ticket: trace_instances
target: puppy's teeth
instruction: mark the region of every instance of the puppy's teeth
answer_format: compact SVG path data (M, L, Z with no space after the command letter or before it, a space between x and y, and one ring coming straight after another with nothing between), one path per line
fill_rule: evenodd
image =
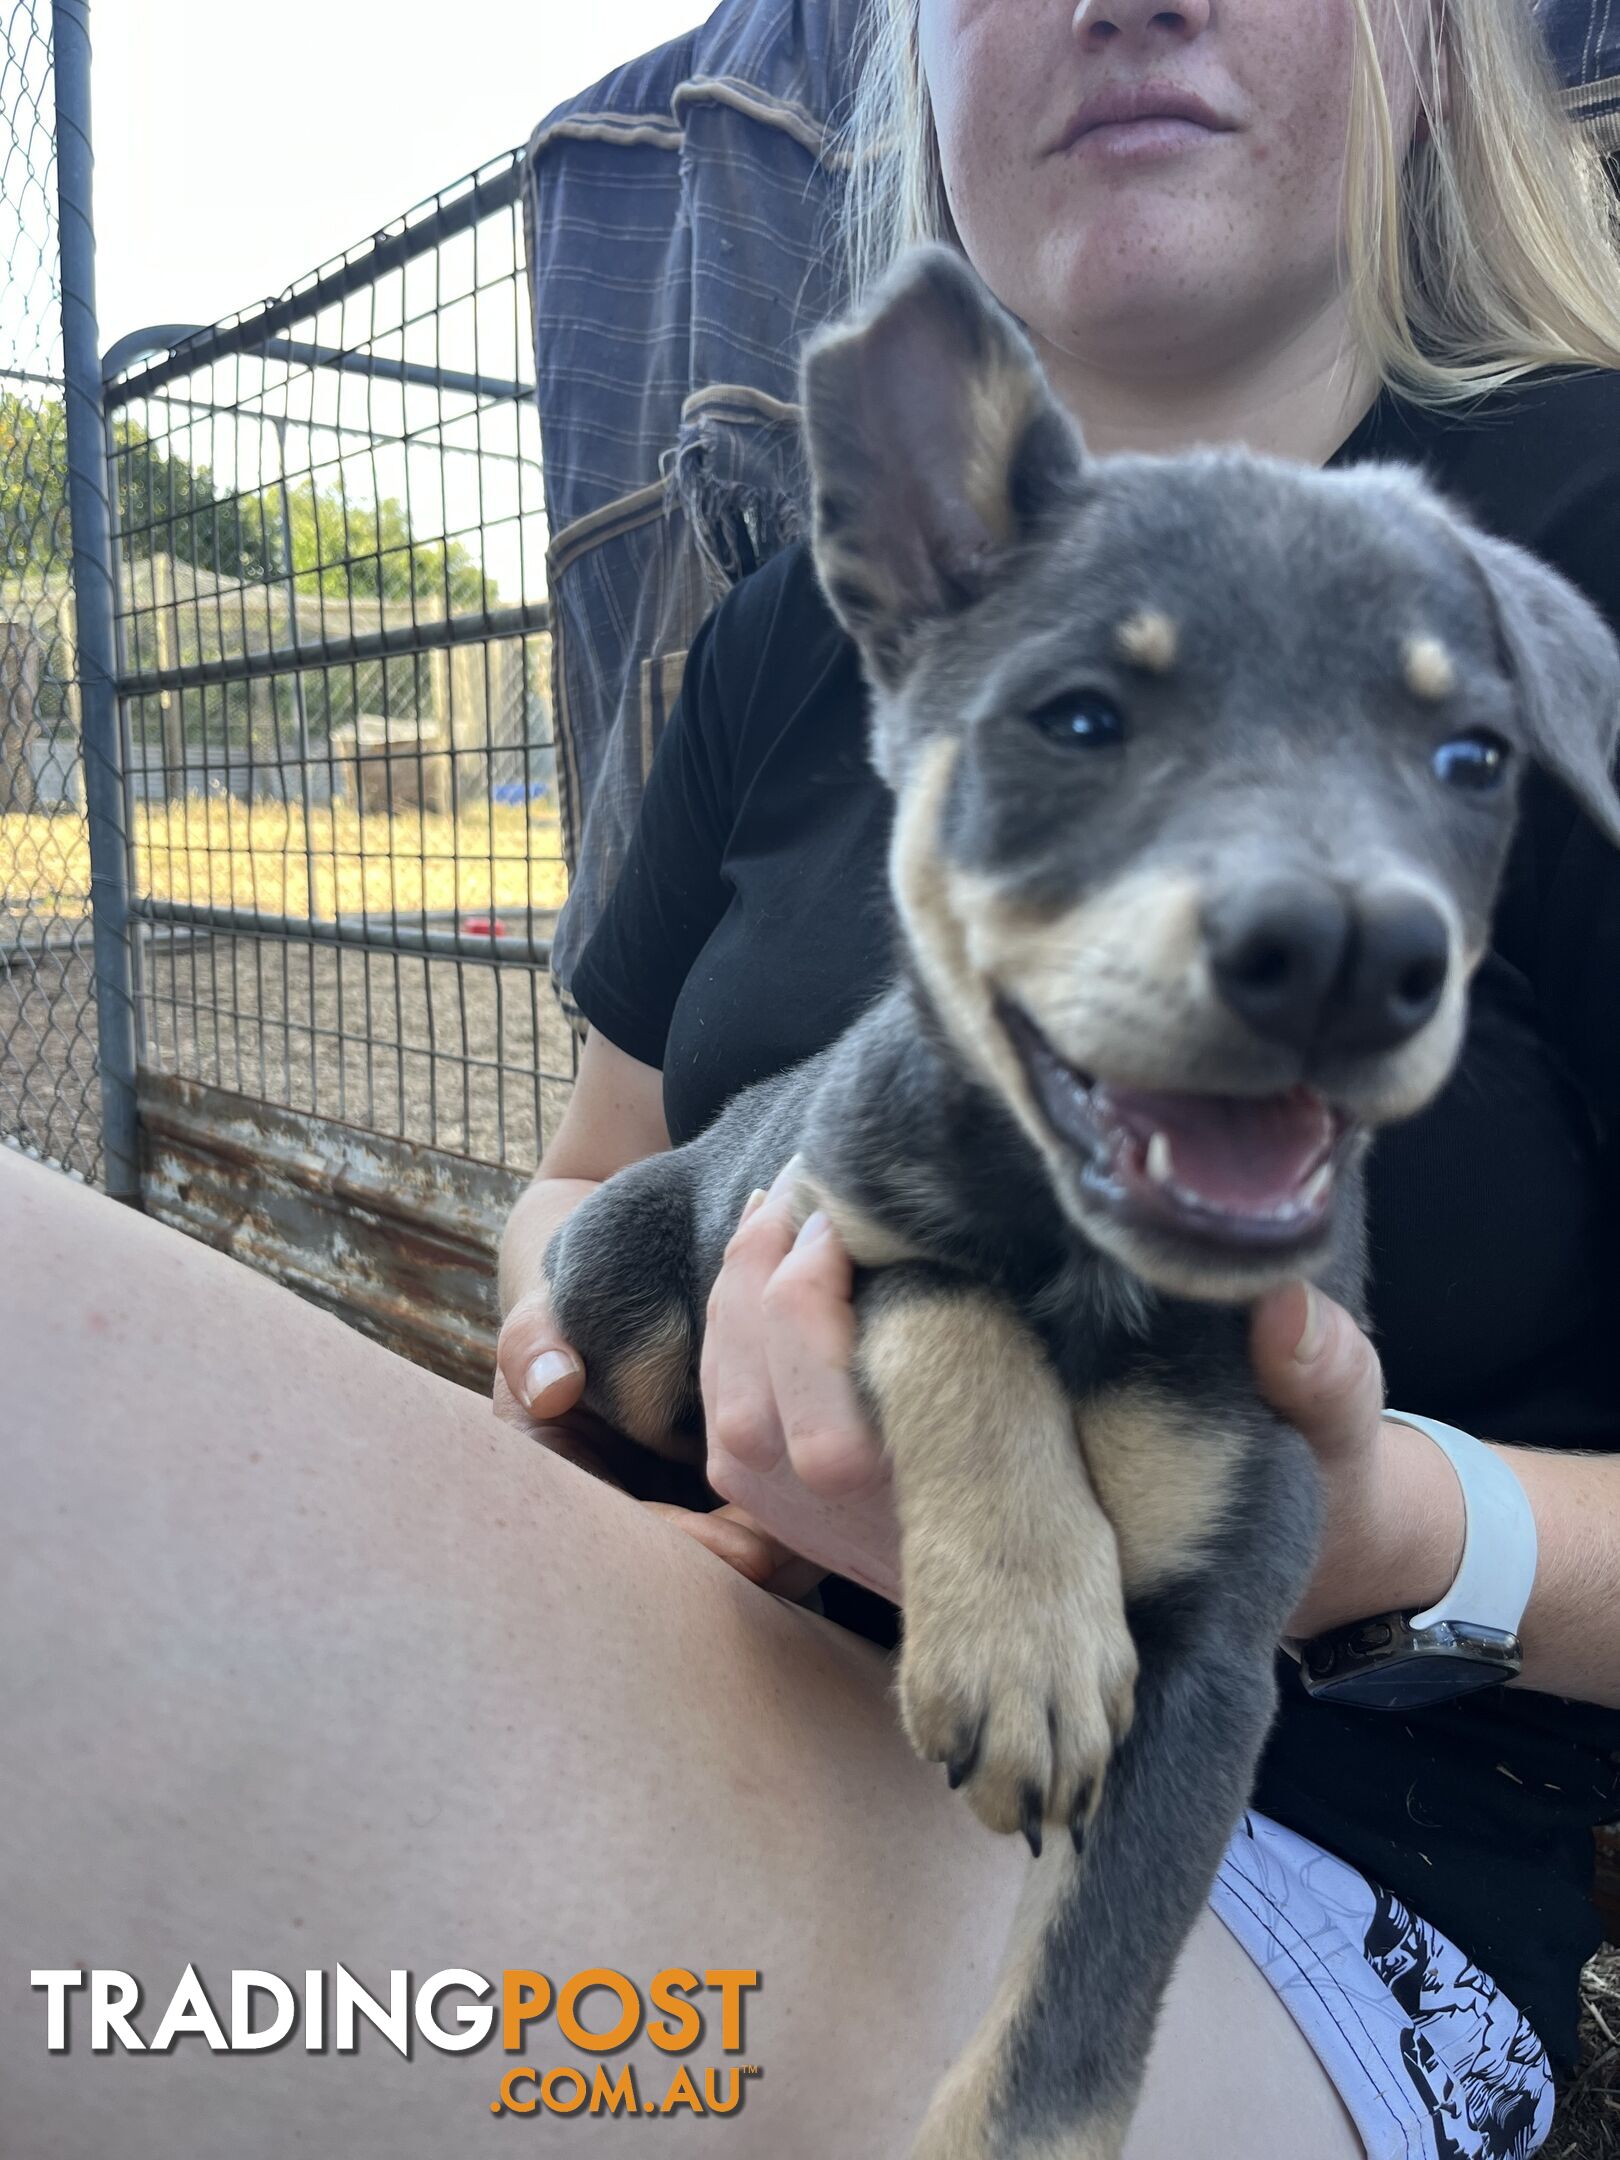
M1168 1185L1172 1176L1173 1166L1171 1145L1164 1131L1155 1131L1150 1138L1145 1155L1145 1169L1149 1180L1160 1186Z
M1305 1207L1314 1207L1325 1198L1333 1183L1334 1169L1330 1160L1322 1164L1303 1189L1301 1199Z

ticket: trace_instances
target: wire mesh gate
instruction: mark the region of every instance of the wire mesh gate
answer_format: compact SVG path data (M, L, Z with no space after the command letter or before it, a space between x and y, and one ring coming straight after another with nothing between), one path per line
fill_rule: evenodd
M554 797L538 429L528 372L519 154L512 153L274 303L218 327L142 332L108 355L105 393L118 520L120 693L125 712L131 911L140 926L141 1066L497 1164L532 1167L571 1070L571 1044L541 973L564 876Z

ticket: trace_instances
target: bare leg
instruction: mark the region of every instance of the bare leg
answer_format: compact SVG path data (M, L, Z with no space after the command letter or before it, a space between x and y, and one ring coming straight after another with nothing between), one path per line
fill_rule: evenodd
M984 2005L1026 1867L1021 1845L993 1838L908 1753L887 1695L887 1667L863 1644L754 1590L684 1537L495 1422L484 1402L396 1359L239 1266L0 1150L0 1415L8 1560L0 1579L0 1928L5 1938L0 2149L20 2160L148 2160L324 2151L352 2160L431 2160L467 2149L507 2068L584 2061L547 2020L525 2054L395 2052L367 2031L358 2053L213 2055L191 2038L160 2059L90 2052L81 1998L72 2052L49 2055L31 1967L122 1967L144 1982L146 2038L188 1962L222 2002L232 1969L265 1968L291 1979L342 1962L376 1990L390 1968L573 1971L606 1965L643 1982L668 1966L758 1968L746 2057L764 2066L731 2130L733 2151L787 2160L896 2155ZM1148 2094L1222 2073L1241 2050L1286 2133L1261 2143L1238 2119L1217 2152L1199 2108L1200 2152L1292 2160L1303 2107L1337 2108L1324 2079L1258 1976L1248 1996L1189 1958L1189 2024L1207 2050L1163 2049ZM585 2115L535 2126L549 2147L616 2159L647 2133ZM723 2133L680 2115L655 2133L672 2160ZM639 2066L671 2067L642 2042L628 2051ZM689 2060L722 2063L717 2034ZM1133 2144L1132 2160L1190 2148Z
M1364 2160L1364 2147L1335 2088L1270 1986L1226 1928L1207 1908L1189 1939L1167 1992L1138 2111L1126 2142L1124 2160L1322 2160Z

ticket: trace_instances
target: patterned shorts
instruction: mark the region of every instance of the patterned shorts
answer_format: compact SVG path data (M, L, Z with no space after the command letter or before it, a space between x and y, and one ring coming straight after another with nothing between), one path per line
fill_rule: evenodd
M1530 2160L1548 2135L1555 2101L1546 2053L1524 2017L1451 1942L1344 1862L1261 1814L1249 1813L1228 1846L1210 1901L1212 1909L1268 1979L1330 2076L1362 2138L1369 2160Z

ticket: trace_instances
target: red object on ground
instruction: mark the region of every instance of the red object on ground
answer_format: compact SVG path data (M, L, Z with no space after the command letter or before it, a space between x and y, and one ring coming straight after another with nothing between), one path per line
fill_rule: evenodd
M501 919L485 915L469 917L462 924L463 934L502 937L508 934L506 926Z

